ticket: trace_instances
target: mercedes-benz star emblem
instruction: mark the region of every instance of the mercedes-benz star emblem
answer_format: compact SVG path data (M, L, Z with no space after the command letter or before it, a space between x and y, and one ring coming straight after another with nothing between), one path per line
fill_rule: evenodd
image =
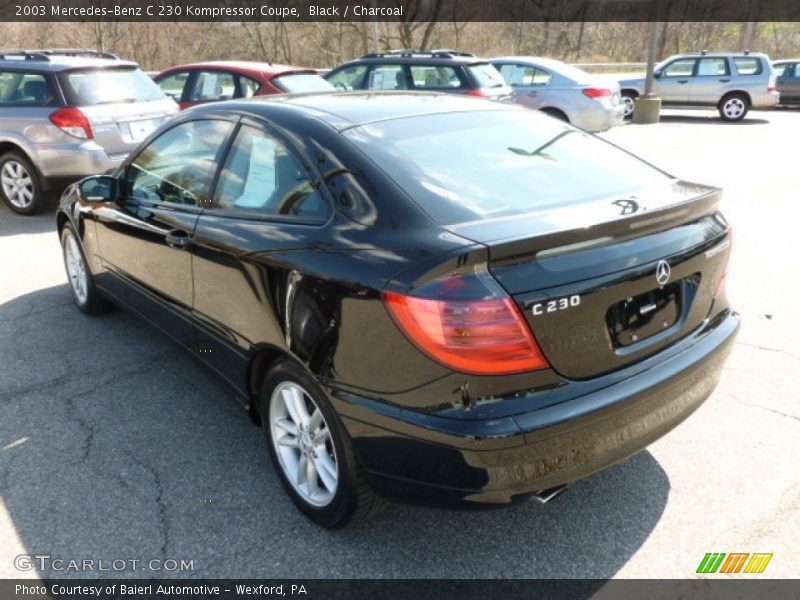
M657 264L656 271L656 278L659 285L664 286L669 280L671 276L671 269L669 264L666 260L662 260Z

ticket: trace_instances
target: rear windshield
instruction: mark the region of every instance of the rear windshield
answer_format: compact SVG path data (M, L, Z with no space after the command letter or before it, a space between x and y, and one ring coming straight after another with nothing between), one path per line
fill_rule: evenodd
M89 106L107 104L142 102L166 99L165 94L153 80L137 68L103 68L83 70L69 71L63 79L66 94L70 99L70 103L80 106Z
M492 65L487 63L486 63L482 63L468 66L468 69L476 80L479 88L492 88L504 86L506 83L499 71Z
M348 129L343 133L403 188L439 224L448 225L519 214L617 196L668 183L671 179L659 170L595 137L533 111L523 110L495 110L429 115L378 122Z
M281 90L287 93L320 92L332 91L335 89L332 84L316 74L310 73L298 73L294 74L282 75L272 79L272 83Z

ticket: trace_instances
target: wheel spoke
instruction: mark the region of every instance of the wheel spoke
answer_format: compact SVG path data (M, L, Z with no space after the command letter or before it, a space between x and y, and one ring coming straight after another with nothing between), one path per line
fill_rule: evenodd
M297 437L289 435L285 435L278 440L278 445L289 448L299 448L300 446Z
M299 430L297 426L294 422L289 419L283 418L274 420L274 424L279 427L286 432L295 437L299 435Z
M330 433L326 426L322 427L315 435L315 444L324 444L330 437Z
M299 429L302 424L301 418L297 411L293 395L290 389L285 389L281 391L281 397L285 407L291 419Z
M335 492L337 477L337 472L336 465L324 449L323 451L318 453L314 460L317 471L322 482L326 489L331 493Z
M314 434L322 422L322 416L321 411L316 407L314 411L309 419L308 426L308 430Z
M294 403L295 409L300 419L300 424L307 429L310 418L307 407L304 394L300 388L296 387L291 387L291 393Z
M317 470L314 460L310 460L306 459L306 482L309 495L313 497L319 489Z
M308 469L308 459L305 454L301 454L298 464L297 468L296 479L296 484L302 484L306 482L307 473Z

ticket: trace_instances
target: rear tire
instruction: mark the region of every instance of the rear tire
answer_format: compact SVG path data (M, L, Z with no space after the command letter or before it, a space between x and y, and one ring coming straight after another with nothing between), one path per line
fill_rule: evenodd
M746 95L739 93L733 93L727 95L721 99L718 105L718 110L722 119L729 122L742 121L750 109L750 102Z
M328 528L340 528L355 519L360 519L379 511L385 503L371 489L356 458L347 432L321 389L312 376L299 366L288 361L282 361L268 371L261 389L260 412L270 458L284 488L297 508L314 522Z
M634 111L635 104L634 102L637 95L636 93L629 90L623 90L621 93L622 102L624 107L623 116L626 120L632 119Z
M29 160L19 152L13 151L7 153L0 157L0 197L11 210L20 215L32 215L39 211L44 204L44 193L38 172Z
M81 311L90 315L96 315L104 312L107 307L106 301L101 297L94 284L93 277L87 263L80 243L73 227L68 223L63 229L61 235L61 243L65 267L74 302Z

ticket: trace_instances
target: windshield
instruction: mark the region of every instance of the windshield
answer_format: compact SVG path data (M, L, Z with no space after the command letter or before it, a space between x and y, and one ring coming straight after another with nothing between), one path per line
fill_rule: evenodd
M320 92L334 91L335 89L333 85L318 75L311 73L296 73L294 74L282 75L272 79L272 83L281 90L287 93Z
M67 95L71 98L70 103L80 106L87 106L118 103L144 102L166 99L165 95L155 82L138 68L124 68L104 69L97 69L72 71L68 72L64 82Z
M470 65L468 68L477 81L480 88L488 88L501 87L507 85L504 79L497 69L493 65L486 63Z
M508 216L630 193L671 182L669 177L653 167L600 139L533 111L521 110L488 110L428 115L377 122L346 130L344 134L401 186L440 225L450 225L483 219Z

